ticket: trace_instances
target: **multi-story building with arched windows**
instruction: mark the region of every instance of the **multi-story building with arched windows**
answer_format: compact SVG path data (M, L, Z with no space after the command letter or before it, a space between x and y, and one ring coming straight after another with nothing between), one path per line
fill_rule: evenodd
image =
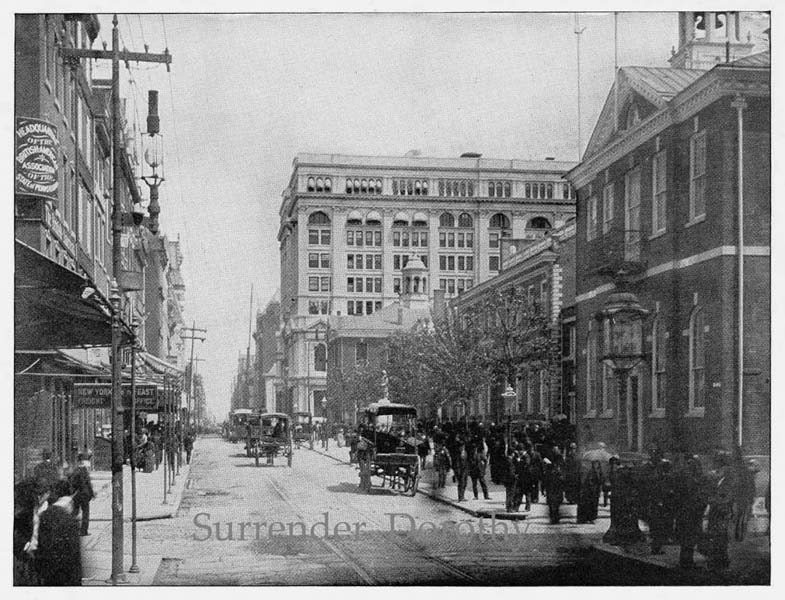
M430 298L440 289L448 300L499 273L504 238L538 240L552 228L563 225L574 213L575 194L562 175L575 164L548 159L536 161L483 158L475 154L452 158L354 156L327 154L298 154L293 163L293 171L280 207L281 307L281 376L277 396L279 410L314 410L326 393L326 369L318 354L323 346L329 316L370 315L396 301L403 290L402 271L411 257L418 256L427 269L421 285Z

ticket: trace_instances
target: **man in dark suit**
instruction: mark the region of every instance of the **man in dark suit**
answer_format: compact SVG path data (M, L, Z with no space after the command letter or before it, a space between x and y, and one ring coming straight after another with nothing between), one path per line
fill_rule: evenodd
M69 482L74 504L74 516L81 511L81 520L80 535L85 536L89 535L90 501L96 497L92 485L90 475L88 470L89 460L87 456L83 454L78 454L78 465L71 474Z

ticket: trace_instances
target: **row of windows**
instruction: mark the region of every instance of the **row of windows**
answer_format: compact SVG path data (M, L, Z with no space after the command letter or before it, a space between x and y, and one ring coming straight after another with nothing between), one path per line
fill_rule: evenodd
M466 256L462 255L439 255L439 267L441 271L474 271L474 257L471 255Z
M518 396L521 400L518 403L518 411L522 413L531 414L538 413L548 415L549 383L548 373L547 369L540 369L538 370L530 370L525 372L519 383L520 388Z
M459 294L473 287L474 283L473 279L455 278L440 278L439 281L440 289L444 290L447 295L453 295L457 293Z
M508 181L488 181L488 197L511 197L511 183Z
M308 229L308 241L309 245L331 245L331 229Z
M705 216L706 202L706 131L697 131L690 140L689 222L693 222ZM634 257L639 245L641 229L641 167L636 167L624 175L624 225L626 250ZM657 235L666 232L668 186L667 171L667 151L659 148L659 138L656 142L657 150L652 158L651 175L651 235ZM601 218L601 230L604 235L611 230L615 216L615 182L607 182L602 189L601 198L593 194L590 185L589 192L590 196L587 202L587 220L586 224L587 240L591 241L599 235Z
M347 245L352 246L371 246L382 247L382 230L347 230Z
M454 215L447 213L442 213L439 218L439 226L443 228L451 228L456 226L456 221ZM473 227L473 219L471 215L467 213L461 213L458 218L457 223L458 227L463 228L469 228Z
M398 247L409 247L410 245L413 247L428 247L428 233L425 231L393 231L393 246Z
M473 217L468 213L464 212L459 215L457 221L453 214L446 212L439 215L439 228L451 228L455 227L464 228L473 228ZM502 213L496 213L489 219L489 228L497 228L506 229L510 228L510 220L508 216ZM331 221L328 215L321 211L317 211L308 216L308 225L329 225ZM392 222L394 227L410 226L409 217L404 213L398 213ZM381 226L378 214L374 212L367 218L365 224L371 226ZM361 215L352 215L347 220L347 225L363 225ZM428 227L428 222L422 217L418 219L416 214L414 219L410 224L415 227Z
M382 293L382 277L368 277L364 278L360 277L347 277L347 292L360 293L364 292L373 293Z
M451 248L455 247L462 248L473 248L473 233L465 232L467 233L439 232L439 248Z
M355 269L360 270L364 269L371 270L382 270L382 254L347 254L347 269L351 270Z
M429 185L427 180L409 179L392 180L392 195L419 195L428 196L428 187Z
M326 315L330 314L330 304L329 300L323 299L313 299L309 300L308 307L308 313L311 315Z
M358 301L351 300L347 302L347 314L350 315L364 315L362 314L370 315L377 311L381 310L382 306L382 302L373 300L356 300Z
M474 197L474 182L470 180L439 180L439 196L456 197Z
M332 192L332 183L331 178L309 177L307 181L307 192ZM347 184L348 187L348 181Z
M314 292L314 291L329 292L331 289L331 277L327 276L310 276L308 279L308 287L309 291Z
M346 194L363 194L380 195L382 192L382 179L373 179L347 178L346 183Z
M308 253L308 264L309 268L330 268L330 255L326 253Z
M396 271L403 269L407 264L409 260L409 255L403 254L393 254L393 269ZM420 258L424 266L428 267L428 255L421 255Z

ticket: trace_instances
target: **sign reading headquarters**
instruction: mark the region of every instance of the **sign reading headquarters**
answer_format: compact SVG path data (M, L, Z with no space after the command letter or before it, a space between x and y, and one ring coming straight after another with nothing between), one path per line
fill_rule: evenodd
M74 397L77 408L102 408L107 409L111 408L111 399L112 387L110 383L74 383ZM155 412L162 409L160 405L157 385L147 384L137 384L136 389L136 409L142 411ZM123 384L122 389L122 400L124 409L129 409L131 405L131 384Z
M58 182L58 151L59 145L56 126L39 119L23 117L16 118L15 147L15 193L29 195L57 200Z

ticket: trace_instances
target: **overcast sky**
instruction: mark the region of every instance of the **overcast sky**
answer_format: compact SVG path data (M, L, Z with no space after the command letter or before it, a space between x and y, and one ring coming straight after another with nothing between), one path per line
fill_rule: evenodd
M170 75L163 66L135 65L121 71L125 94L139 105L132 111L144 121L147 88L160 90L161 131L165 137L165 182L161 189L161 230L171 237L179 235L183 245L187 319L208 330L208 342L197 346L196 354L207 359L197 367L205 376L209 410L221 420L228 409L232 377L248 342L249 294L254 285L254 311L263 308L279 286L278 209L295 154L305 151L399 156L414 148L426 156L455 157L468 150L495 158L576 160L578 156L576 36L574 13L422 14L212 14L120 15L121 43L130 50L160 52L167 45L173 57ZM580 14L582 139L585 146L614 77L613 13ZM676 13L620 13L617 20L619 65L667 66L671 47L677 43ZM111 45L111 17L102 16L101 39Z

